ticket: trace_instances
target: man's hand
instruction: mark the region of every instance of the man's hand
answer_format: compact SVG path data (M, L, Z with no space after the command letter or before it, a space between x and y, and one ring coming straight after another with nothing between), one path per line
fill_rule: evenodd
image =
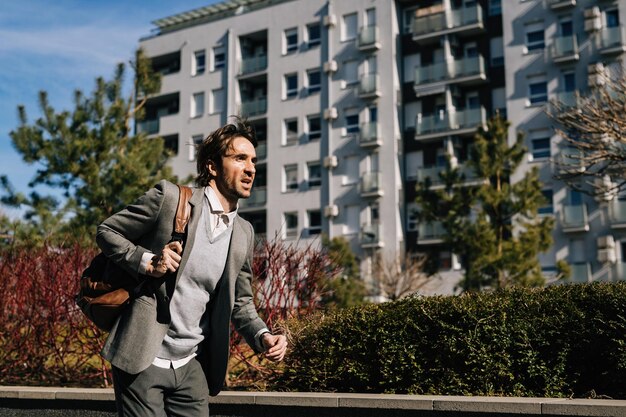
M269 333L264 333L261 337L263 345L266 348L265 357L274 362L279 362L284 358L287 348L287 338L283 335L273 335Z
M150 264L146 268L146 274L153 277L160 277L164 275L168 272L176 272L180 264L182 251L182 246L180 242L176 241L167 243L159 255L154 255Z

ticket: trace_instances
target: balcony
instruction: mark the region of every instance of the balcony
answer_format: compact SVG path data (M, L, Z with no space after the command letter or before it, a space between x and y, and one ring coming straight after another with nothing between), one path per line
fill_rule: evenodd
M265 206L267 199L267 187L253 187L250 198L244 199L239 199L238 203L239 205L239 209L244 209L257 208Z
M366 74L361 77L358 87L358 94L359 98L363 99L376 98L380 96L380 83L379 76L376 72L371 74Z
M579 150L573 149L563 149L559 154L554 160L554 171L561 175L575 175L581 173L585 171L585 167L582 154Z
M422 182L426 180L426 178L430 178L430 182L431 186L435 188L443 186L445 182L441 178L439 174L446 170L446 166L433 166L429 167L422 167L418 169L417 174L417 181Z
M267 142L265 141L259 141L257 146L256 148L256 152L257 160L260 161L264 161L267 157Z
M473 134L479 126L486 124L487 114L484 107L463 110L452 113L444 112L434 115L426 115L418 114L416 118L416 132L415 136L416 140L424 140L437 138L452 135Z
M550 55L554 63L570 63L579 60L579 50L576 35L570 36L561 36L555 37L550 49Z
M361 197L380 197L384 195L382 187L382 174L379 172L369 172L362 175L359 186L359 190Z
M417 97L433 94L442 93L445 89L445 85L453 83L470 85L486 81L487 79L484 58L480 56L459 59L449 62L438 63L421 67L416 67L415 72L415 82L414 89Z
M564 106L569 107L575 107L577 104L577 91L564 91L556 93L554 99L559 103Z
M247 75L266 70L267 68L267 55L263 55L259 56L244 58L240 61L239 66L239 76Z
M626 229L626 200L613 199L609 206L609 217L612 229Z
M554 10L558 10L576 6L576 0L548 0L548 5Z
M384 243L382 237L382 225L378 224L370 224L361 226L360 237L360 243L363 248L379 248L384 247Z
M622 261L624 262L619 262L615 264L613 274L613 281L626 281L626 261Z
M377 122L369 122L361 124L360 133L358 141L360 146L364 148L377 147L382 146L382 139L380 135L379 128Z
M159 131L160 121L159 117L155 119L152 119L140 121L137 122L137 133L144 133L148 135L157 134Z
M417 243L422 245L443 243L446 235L446 232L441 222L434 221L436 222L422 223L418 224L418 234Z
M242 102L241 105L241 111L240 113L244 116L251 117L261 115L266 113L267 109L267 99L265 97Z
M374 25L370 26L366 26L361 28L358 35L357 41L357 45L358 49L362 51L375 50L380 49L381 46L379 42L379 30L377 26Z
M575 283L585 283L591 281L591 268L589 263L570 263L571 273L569 281Z
M578 204L576 205L563 205L561 215L561 225L563 232L568 233L586 232L589 231L589 226L587 208L585 204Z
M463 34L470 35L485 31L482 6L478 5L456 9L447 9L442 5L438 5L427 8L417 10L415 18L413 22L412 34L413 40L417 42L438 41L441 36L447 34Z
M614 27L603 28L601 32L600 41L600 53L605 54L617 54L626 51L626 45L624 41L626 37L624 34L624 28L620 26Z

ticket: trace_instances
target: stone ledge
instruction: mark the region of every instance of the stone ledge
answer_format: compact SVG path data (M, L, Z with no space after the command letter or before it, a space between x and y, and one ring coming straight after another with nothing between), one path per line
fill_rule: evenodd
M526 415L626 417L626 400L603 400L581 399L499 397L428 396L412 395L378 394L320 393L274 392L251 392L225 391L216 397L210 397L210 404L287 407L309 407L314 408L359 409L416 410L439 412L447 415L451 413L511 414ZM112 389L89 389L77 388L0 386L0 399L25 400L101 401L114 403L114 394Z

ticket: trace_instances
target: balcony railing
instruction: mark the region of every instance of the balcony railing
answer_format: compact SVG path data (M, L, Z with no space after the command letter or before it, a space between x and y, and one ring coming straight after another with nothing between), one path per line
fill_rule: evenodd
M591 269L589 263L574 263L570 265L571 271L570 280L571 282L580 283L589 282L591 277Z
M579 150L573 149L563 149L556 157L554 161L554 166L555 170L560 174L574 174L584 172L585 167L582 155Z
M159 132L160 124L160 118L145 120L137 122L137 133L145 133L149 135L153 134L157 134Z
M380 82L378 73L372 73L370 74L366 74L361 77L358 88L358 93L359 97L364 98L378 97L380 95L379 86Z
M245 101L241 103L241 114L245 116L253 116L262 114L266 113L267 109L267 98L260 98L255 100Z
M626 279L626 261L622 262L615 263L613 277L613 281L625 281Z
M626 46L624 40L626 37L624 34L624 27L619 26L617 27L613 27L603 28L600 36L601 50L602 53L612 53L624 51Z
M572 7L576 5L576 0L548 0L548 5L553 9L557 9L569 7Z
M360 29L357 41L357 45L360 50L378 49L380 47L378 43L379 41L379 28L375 25L370 26L365 26Z
M609 207L609 216L612 228L626 228L626 200L622 200L614 199Z
M432 8L433 12L424 16L416 16L413 22L413 39L417 41L428 38L440 37L444 33L452 33L467 30L474 30L477 28L484 29L482 6L478 5L456 9L447 9L440 7Z
M265 141L261 141L263 142L258 142L258 144L256 148L256 154L257 158L259 161L263 160L267 158L267 142Z
M240 66L239 75L243 75L261 71L267 69L267 56L258 56L241 59Z
M359 144L363 147L370 147L379 146L383 143L380 136L379 127L377 122L369 122L361 124L359 139Z
M587 208L585 204L578 204L574 205L563 205L562 210L561 224L563 232L575 232L588 231L589 229Z
M447 167L441 166L436 166L432 167L423 167L418 169L417 174L417 180L422 183L426 178L430 178L431 185L434 186L443 185L444 183L439 174L445 171Z
M578 51L579 52L578 46L577 39L575 35L569 36L560 36L555 38L552 45L550 50L553 61L558 63L563 62L568 62L579 59Z
M485 78L485 65L483 56L471 57L456 60L448 63L444 62L421 67L416 67L415 72L415 82L417 88L417 84L425 84L448 80L452 80L476 75Z
M382 183L382 174L379 172L369 172L363 174L360 181L360 192L361 196L365 197L374 196L383 196Z
M556 101L563 105L570 107L572 107L576 106L577 102L577 92L575 91L563 91L561 92L557 92L555 96Z
M445 236L446 236L446 232L441 222L434 221L436 222L420 223L418 226L418 244L438 243L442 242Z
M378 224L369 224L361 226L360 237L360 242L362 246L369 247L380 247L384 245L382 239L382 225Z
M438 134L445 134L449 132L467 129L473 130L486 123L486 111L484 107L463 110L452 113L444 112L434 115L423 116L422 114L417 114L416 125L416 137L425 135Z
M239 199L238 203L240 208L244 209L247 208L257 207L261 207L265 205L267 201L267 187L253 187L250 197L246 199Z

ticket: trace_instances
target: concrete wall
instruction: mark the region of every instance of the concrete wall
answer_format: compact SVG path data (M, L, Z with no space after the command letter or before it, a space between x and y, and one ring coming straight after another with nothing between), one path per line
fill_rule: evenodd
M626 401L618 400L494 397L429 396L403 395L312 393L246 392L224 392L210 400L210 412L212 416L235 417L285 416L294 417L343 417L348 416L389 417L472 417L480 416L499 417L524 415L529 417L540 416L583 416L626 417ZM112 389L49 388L43 387L0 387L0 415L10 417L45 416L71 417L75 416L98 417L115 417L114 397Z

